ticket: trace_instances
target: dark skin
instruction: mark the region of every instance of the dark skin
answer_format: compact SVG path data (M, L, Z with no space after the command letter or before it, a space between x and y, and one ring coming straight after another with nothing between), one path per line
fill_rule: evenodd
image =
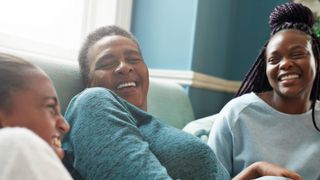
M89 85L91 87L104 87L109 89L132 104L146 111L147 109L147 96L149 84L149 76L148 69L143 59L140 51L137 45L130 39L120 36L106 36L98 41L90 48L89 55L90 64Z
M273 89L273 91L259 94L260 97L270 105L281 112L291 114L300 114L309 111L311 106L310 96L316 72L316 65L311 44L306 35L301 32L294 30L279 31L271 40L267 47L266 51L267 61L266 72L269 82ZM291 106L292 103L296 106Z
M11 103L9 109L0 109L0 128L7 127L24 127L29 129L40 136L44 140L50 145L59 157L61 160L64 156L64 151L61 147L61 141L63 134L69 131L70 127L61 114L60 110L60 106L58 101L56 92L51 82L47 76L42 72L36 69L32 69L25 72L25 79L28 83L24 89L14 91L10 100Z
M311 110L311 105L310 96L315 78L316 70L316 65L310 38L302 32L297 30L282 30L274 35L270 40L266 50L266 73L270 84L273 90L267 92L259 93L258 96L275 109L281 112L289 114L301 114ZM235 180L252 179L264 176L280 176L290 178L294 180L300 180L303 178L297 173L289 170L283 167L267 162L256 162L244 170L234 178Z
M293 180L302 180L302 178L298 173L294 172L282 167L272 163L266 162L260 161L262 162L258 162L254 163L240 173L235 177L234 176L233 180L244 180L253 179L265 176L277 176L289 178Z

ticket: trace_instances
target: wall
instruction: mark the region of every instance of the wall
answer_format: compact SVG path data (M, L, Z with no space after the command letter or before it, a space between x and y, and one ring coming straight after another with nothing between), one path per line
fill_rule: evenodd
M175 69L186 71L198 72L227 80L242 80L245 74L253 62L263 44L269 35L268 23L268 17L273 8L278 4L286 2L288 0L274 0L262 1L250 0L151 0L135 0L133 7L132 25L131 29L141 43L141 47L147 64L149 68L166 69ZM191 99L197 119L218 112L222 108L225 103L233 97L233 93L218 91L211 91L187 86L186 90Z
M133 13L131 30L136 36L140 43L143 55L149 68L170 69L176 69L183 70L190 69L192 60L192 52L194 36L194 31L196 19L197 1L193 0L135 0L133 6Z

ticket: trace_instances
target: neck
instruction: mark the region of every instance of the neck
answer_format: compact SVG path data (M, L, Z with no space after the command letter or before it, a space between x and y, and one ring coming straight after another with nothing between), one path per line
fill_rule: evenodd
M301 114L306 112L310 110L311 108L312 102L309 98L309 97L310 96L301 98L302 97L290 97L280 96L276 93L272 91L268 91L270 92L264 92L257 95L261 98L268 104L277 110L284 113L291 114Z

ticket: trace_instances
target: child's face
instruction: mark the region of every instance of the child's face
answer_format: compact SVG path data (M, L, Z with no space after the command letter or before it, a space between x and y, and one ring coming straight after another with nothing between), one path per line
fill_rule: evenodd
M31 70L26 73L27 88L13 92L10 103L9 112L5 113L3 120L1 122L2 127L24 127L30 129L37 134L47 142L55 151L58 154L59 158L63 158L64 153L61 147L61 141L62 137L65 132L69 131L69 126L61 114L60 110L60 106L57 97L56 92L51 82L46 75L41 72L37 70Z

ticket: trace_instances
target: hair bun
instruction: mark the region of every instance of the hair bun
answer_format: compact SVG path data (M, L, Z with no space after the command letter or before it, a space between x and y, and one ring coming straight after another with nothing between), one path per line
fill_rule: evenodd
M295 3L289 2L291 3L287 3L280 5L278 5L269 16L269 26L273 32L274 29L279 27L286 23L293 23L291 24L301 23L305 24L311 28L315 22L312 11L307 7L299 3Z

